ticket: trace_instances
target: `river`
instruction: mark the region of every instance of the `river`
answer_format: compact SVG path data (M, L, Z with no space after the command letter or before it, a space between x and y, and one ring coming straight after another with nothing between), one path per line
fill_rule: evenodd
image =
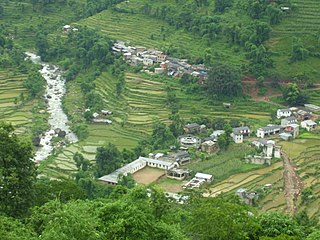
M47 111L50 116L48 120L49 129L41 135L40 146L35 153L34 160L38 162L46 159L52 152L54 148L52 141L53 138L57 136L57 131L63 131L66 133L65 138L67 142L72 143L79 141L77 137L70 129L68 123L68 119L62 108L62 99L65 93L66 93L65 80L62 76L63 72L57 66L43 62L42 62L40 57L27 51L26 55L33 63L41 65L43 69L39 70L39 71L47 83L46 90L45 89L44 99L47 103Z

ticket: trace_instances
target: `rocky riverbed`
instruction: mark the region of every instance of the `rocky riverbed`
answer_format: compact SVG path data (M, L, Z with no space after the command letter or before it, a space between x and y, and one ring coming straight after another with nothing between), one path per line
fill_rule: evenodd
M62 76L63 72L57 66L43 62L42 62L40 57L32 53L27 52L26 54L29 59L33 62L42 66L40 72L47 83L46 90L43 99L47 104L47 111L50 116L48 121L49 129L39 137L39 146L34 157L34 161L41 161L45 159L53 152L54 146L52 141L54 137L60 137L64 139L64 142L71 143L77 142L78 140L77 136L70 130L68 123L68 119L62 108L62 99L66 91L65 84L65 80Z

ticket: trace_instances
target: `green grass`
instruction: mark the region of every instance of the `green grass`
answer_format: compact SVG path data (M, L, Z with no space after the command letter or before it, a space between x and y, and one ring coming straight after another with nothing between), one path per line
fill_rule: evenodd
M310 100L309 102L316 105L320 106L320 92L319 90L317 91L312 91L308 92L309 98L310 96Z
M243 172L248 172L254 169L262 168L264 166L249 164L244 163L244 157L252 152L253 148L249 146L242 144L233 144L227 149L229 150L220 154L213 155L209 160L200 160L192 162L188 167L195 172L201 172L213 175L215 179L215 183L223 180L236 173Z
M319 52L320 50L316 33L319 31L320 18L318 13L320 10L320 2L316 0L293 0L294 7L292 11L280 24L273 26L273 29L269 43L269 45L274 53L274 65L275 67L274 72L279 74L286 79L291 79L295 76L302 75L314 81L319 82L318 75L319 77L319 59L317 58L311 57L305 60L289 64L288 62L292 49L292 42L295 37L301 38L302 41L305 47L310 48L312 45L311 53Z

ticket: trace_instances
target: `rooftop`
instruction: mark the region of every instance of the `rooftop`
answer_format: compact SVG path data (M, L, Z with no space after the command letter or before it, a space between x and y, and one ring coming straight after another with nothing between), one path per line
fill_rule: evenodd
M302 121L302 123L306 123L308 125L316 125L316 122L315 122L311 120L304 120L306 121Z
M122 167L107 175L100 177L99 180L100 180L117 184L118 183L118 179L120 175L125 175L129 173L131 169L133 169L145 163L142 159L138 159Z
M285 112L291 112L291 110L289 109L278 109L278 111Z
M290 121L297 120L296 117L292 116L288 117L283 119Z
M251 130L250 129L250 128L246 126L243 127L233 128L233 133L236 134L242 134L245 130L246 132Z
M281 127L283 126L275 125L272 125L264 127L258 129L258 130L267 131L279 129L283 128Z
M208 179L212 179L213 176L209 174L201 173L196 173L195 177L197 178Z
M185 125L186 128L199 128L200 126L200 125L196 123L193 123Z

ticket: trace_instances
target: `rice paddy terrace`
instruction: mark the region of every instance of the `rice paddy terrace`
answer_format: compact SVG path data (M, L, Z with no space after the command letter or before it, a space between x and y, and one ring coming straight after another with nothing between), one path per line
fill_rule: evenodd
M26 132L27 128L30 128L32 123L32 114L30 110L32 109L33 102L25 100L21 101L21 97L23 94L26 98L28 94L26 89L22 85L23 80L27 77L25 74L18 73L13 69L8 69L4 70L0 70L0 121L6 121L12 123L16 128L17 132Z
M319 177L320 155L320 136L308 133L302 135L303 138L298 140L292 144L288 144L284 147L287 149L288 153L292 155L292 159L295 165L298 173L304 185L304 189L309 188L312 190L312 195L311 195L305 199L301 198L298 200L299 207L306 210L310 216L320 217L320 184ZM298 144L299 144L301 151L296 150ZM301 149L301 145L303 145L304 149Z
M41 10L36 7L38 6L33 7L31 1L25 1L12 0L8 1L4 1L2 5L4 8L4 13L0 20L0 24L4 24L8 26L9 31L15 40L15 42L24 47L29 49L34 47L34 39L38 30L41 29L46 29L48 32L55 31L60 28L64 25L73 20L77 18L76 13L73 7L66 4L47 4L44 9ZM84 3L84 0L77 0L78 4Z
M281 161L277 161L268 167L243 173L236 174L212 186L209 190L208 195L215 196L221 193L234 194L236 190L243 187L253 191L263 187L266 184L272 184L272 188L268 190L259 201L259 207L262 212L271 210L276 211L286 211L286 200L284 194L283 165ZM320 193L319 171L320 157L320 146L319 144L320 136L317 134L306 133L301 135L301 137L291 142L282 141L280 144L285 152L286 152L295 166L300 178L303 182L304 188L312 188L312 196L307 201L303 202L301 196L298 197L297 204L298 210L305 209L310 217L318 217L320 214L320 199L319 201Z
M78 151L82 152L88 159L93 160L95 155L96 147L104 145L108 143L113 143L121 149L125 148L130 149L137 145L138 141L146 138L147 134L151 133L152 127L154 120L160 120L166 123L170 122L168 118L171 111L166 107L167 86L170 86L175 91L180 108L179 112L182 118L188 121L193 118L199 116L204 116L210 118L239 119L239 121L246 122L253 127L269 122L271 112L276 110L276 106L265 103L260 103L249 100L238 100L233 103L231 109L224 108L221 101L209 101L206 96L186 94L182 85L174 78L167 78L145 74L126 73L126 87L122 95L118 98L115 94L116 84L117 80L110 74L105 71L99 78L95 80L98 92L104 100L105 109L111 110L113 114L111 118L113 121L113 125L95 124L89 124L89 137L76 145L65 148L49 166L55 171L71 171L75 167L63 166L64 161L74 165L71 153ZM67 96L65 100L65 105L70 113L79 114L77 105L82 104L80 91L77 86L71 83L69 89L73 94Z

